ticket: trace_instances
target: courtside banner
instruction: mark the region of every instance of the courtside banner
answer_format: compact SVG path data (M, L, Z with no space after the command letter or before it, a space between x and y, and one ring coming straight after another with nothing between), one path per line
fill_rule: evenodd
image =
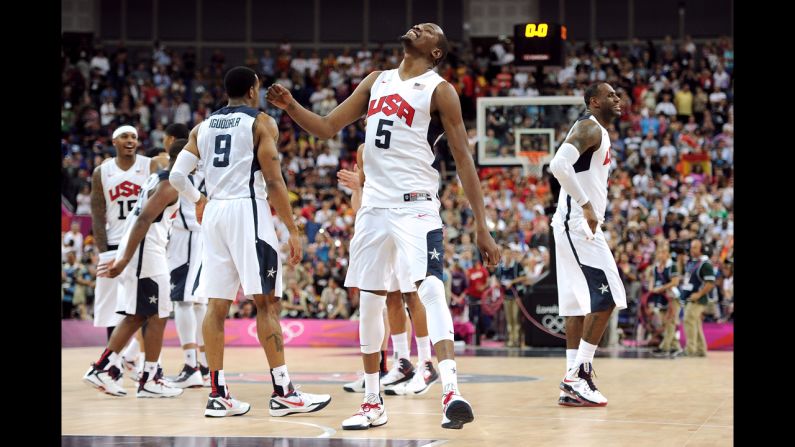
M282 319L281 322L284 344L289 346L330 347L359 347L358 336L359 322L347 320ZM107 340L106 329L102 327L94 327L92 321L70 320L63 320L61 333L62 347L73 347L104 346ZM260 347L256 332L256 321L252 319L230 319L225 321L225 346L245 346ZM164 346L178 347L180 345L174 320L170 319L167 323L164 335Z

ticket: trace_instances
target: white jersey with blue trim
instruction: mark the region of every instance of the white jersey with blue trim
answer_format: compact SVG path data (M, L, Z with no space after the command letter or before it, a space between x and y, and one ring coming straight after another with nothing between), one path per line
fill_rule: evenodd
M106 236L108 245L118 245L125 230L125 222L136 203L142 186L150 175L150 168L151 158L141 155L136 155L134 164L126 171L119 168L116 157L110 159L99 166L102 184L106 207Z
M364 164L363 168L366 179L363 189L361 205L380 208L390 208L426 205L438 210L440 205L438 195L440 184L440 173L432 167L435 157L433 146L443 132L441 124L432 122L431 101L434 90L444 79L432 70L404 81L400 79L397 68L381 72L371 88L363 156Z
M609 176L610 164L610 139L607 131L597 120L594 116L589 114L578 119L576 123L588 119L593 121L600 127L602 135L600 145L595 149L591 149L581 154L574 166L575 176L593 207L597 218L600 224L604 222L607 203L607 183ZM561 187L557 208L552 220L551 226L563 228L566 221L583 218L583 208L578 204ZM576 122L569 132L566 138L570 136L574 129Z
M176 216L179 205L179 199L172 204L167 206L160 215L158 215L150 225L146 235L139 245L125 270L125 275L135 274L137 278L145 278L160 275L167 275L171 272L168 267L166 249L169 231ZM122 257L128 243L131 231L142 210L157 187L163 181L168 180L169 171L161 171L156 174L152 174L143 185L137 201L132 211L126 220L124 234L121 239L117 255L117 259Z
M267 196L266 185L256 155L253 128L255 120L260 111L244 105L222 107L199 125L197 141L199 155L204 164L203 171L208 200L221 199L255 198L265 200Z

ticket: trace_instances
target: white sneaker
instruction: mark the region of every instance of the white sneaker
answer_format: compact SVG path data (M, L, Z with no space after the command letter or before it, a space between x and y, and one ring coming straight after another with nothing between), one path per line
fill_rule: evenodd
M411 380L415 374L415 370L414 367L408 359L400 358L398 361L394 362L392 368L380 381L385 390L389 387Z
M583 406L606 406L608 401L598 390L593 381L593 369L591 363L582 363L579 367L570 369L558 387L571 397L576 399L582 402Z
M302 393L296 387L292 392L285 396L279 396L274 392L271 397L269 404L269 415L276 417L286 416L297 413L309 413L319 411L329 404L331 400L331 396L327 394L316 394Z
M210 397L207 404L204 415L207 417L214 417L237 416L246 414L250 409L250 404L233 399L230 394L229 398L217 397Z
M348 392L360 393L365 391L365 382L363 374L355 381L344 384L343 389Z
M182 370L176 379L170 382L174 387L181 388L195 388L203 386L203 380L200 369L196 366L195 368L185 364Z
M403 382L384 389L386 395L421 395L427 392L432 384L438 381L439 377L431 361L426 361L424 365L417 365L413 378L409 381Z
M184 390L180 388L175 387L159 378L154 378L152 379L140 384L137 392L136 397L141 398L169 398L178 396L182 394Z
M109 370L100 370L95 368L93 364L84 375L82 379L85 383L107 394L119 397L126 396L127 394L126 390L118 384L110 374Z
M343 421L342 426L343 430L364 430L373 427L381 426L387 423L388 419L383 400L380 396L376 399L374 394L370 394L370 400L366 400L360 405L360 409L352 416Z
M465 423L473 422L474 417L471 405L462 397L454 391L448 391L443 397L443 403L442 401L443 411L442 428L455 429L461 429Z

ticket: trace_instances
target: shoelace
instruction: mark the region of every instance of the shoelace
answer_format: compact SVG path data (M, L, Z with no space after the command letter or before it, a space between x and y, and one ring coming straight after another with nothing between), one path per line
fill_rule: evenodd
M456 394L452 391L450 391L446 393L446 394L443 401L443 405L445 405L446 406L450 400L451 400L453 395Z
M368 403L362 403L360 407L362 409L358 412L354 414L356 415L360 415L364 416L365 414L363 413L369 412L371 408L372 409L377 409L381 406L380 405L379 403L374 404Z

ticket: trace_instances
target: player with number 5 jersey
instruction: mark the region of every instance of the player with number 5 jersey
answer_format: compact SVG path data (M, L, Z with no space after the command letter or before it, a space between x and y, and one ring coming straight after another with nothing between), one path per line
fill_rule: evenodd
M443 226L439 212L439 173L431 166L434 160L433 145L444 130L457 166L457 171L475 217L477 243L486 264L499 264L500 251L487 229L481 188L468 147L459 99L454 88L433 70L446 56L449 45L442 29L432 22L412 26L400 39L404 50L403 59L398 69L371 72L347 99L323 118L303 108L282 85L274 84L268 90L268 101L286 111L301 127L320 138L330 138L345 126L367 114L367 124L360 183L364 185L361 207L356 216L355 233L350 244L350 260L345 286L360 288L360 341L365 373L365 395L358 411L342 423L342 429L358 430L387 424L387 415L379 389L379 351L385 330L382 317L386 294L395 273L401 292L417 292L426 310L429 334L436 352L443 386L442 403L442 428L459 429L474 419L472 407L459 393L453 349L453 325L442 280L443 262Z

